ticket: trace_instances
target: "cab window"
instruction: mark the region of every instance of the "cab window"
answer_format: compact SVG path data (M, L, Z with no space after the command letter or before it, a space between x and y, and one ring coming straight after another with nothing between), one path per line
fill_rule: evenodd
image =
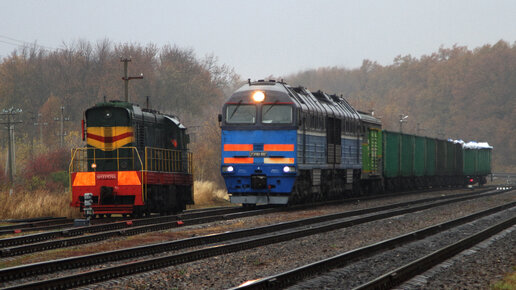
M292 123L293 118L292 111L292 106L286 105L271 104L269 105L262 105L262 123L267 124L287 124Z
M254 124L256 119L256 107L253 105L249 105L234 104L230 105L227 105L226 110L226 123L231 124Z

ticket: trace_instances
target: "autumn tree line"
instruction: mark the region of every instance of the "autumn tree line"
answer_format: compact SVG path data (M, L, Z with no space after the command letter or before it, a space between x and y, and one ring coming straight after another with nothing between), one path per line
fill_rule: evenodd
M0 110L8 108L18 108L24 111L15 118L24 122L15 126L17 175L20 183L28 182L35 186L53 181L42 177L41 158L57 165L46 170L69 170L66 164L70 157L70 148L84 146L80 133L84 110L98 102L124 99L123 65L120 58L131 58L129 65L129 76L143 76L143 80L131 80L129 86L130 101L146 108L149 99L149 107L178 117L189 129L192 142L190 149L196 153L195 171L198 178L216 180L219 174L218 159L220 155L220 135L216 116L227 94L239 79L233 69L218 63L216 56L197 57L192 49L184 49L172 46L158 47L152 44L144 46L137 44L115 44L107 40L94 43L82 41L54 51L43 50L36 46L19 48L0 62ZM1 178L5 181L3 173L6 164L7 130L0 129L1 147L0 160ZM65 148L60 148L60 125L61 107L64 107ZM63 162L52 162L47 156L63 159ZM63 152L56 156L55 151Z
M190 148L195 154L195 173L197 179L214 181L220 184L220 131L216 118L225 99L242 81L232 68L218 62L216 55L198 57L193 50L169 46L129 44L115 44L107 39L94 43L82 41L68 45L63 49L49 51L36 46L19 48L0 61L0 109L17 108L24 110L16 118L24 122L15 126L16 142L17 175L20 182L28 182L29 186L36 187L65 181L70 148L84 145L80 135L80 121L86 108L104 100L123 99L123 64L119 60L130 56L129 76L144 75L144 80L131 80L129 87L129 100L145 108L148 97L152 109L178 116L189 129L192 142ZM441 138L487 141L495 147L493 165L496 171L516 170L516 135L513 127L516 123L516 45L501 41L493 45L487 45L474 49L458 46L443 48L432 54L416 58L409 55L397 57L391 65L384 66L366 59L360 68L329 67L303 71L283 78L291 85L343 95L350 103L360 110L374 113L388 130L399 130L399 114L409 115L407 122L403 124L403 131ZM0 170L4 171L6 163L7 130L2 127L0 131ZM65 148L59 147L60 107L64 107L65 122ZM61 176L43 176L45 171L62 171ZM5 176L0 173L0 181L5 181Z

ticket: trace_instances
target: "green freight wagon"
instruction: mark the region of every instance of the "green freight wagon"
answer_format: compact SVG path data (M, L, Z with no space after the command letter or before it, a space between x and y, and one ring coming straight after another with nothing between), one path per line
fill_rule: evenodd
M486 182L486 175L491 174L491 154L492 148L486 143L475 143L471 148L458 141L449 141L387 131L383 131L383 173L385 190L390 191L406 190L417 187L440 186L461 186L473 181L482 184Z
M383 152L384 160L383 167L384 177L389 178L395 178L400 176L400 155L401 141L400 134L395 132L385 131L382 132L383 136Z
M401 154L401 158L400 162L401 166L401 177L410 177L414 176L414 148L415 150L414 141L415 135L401 134L401 146L400 150Z
M491 173L491 161L492 147L485 143L481 143L471 142L463 145L463 175L465 179L463 184L473 184L478 182L481 186L487 182L486 176Z
M477 174L477 168L478 150L476 149L464 148L463 153L463 174L466 176L473 176Z
M426 142L426 161L425 176L430 177L436 176L436 139L430 138L426 137L428 138L425 138Z
M464 174L463 173L463 149L462 144L458 143L455 143L455 176L460 176L461 178Z
M382 130L371 128L367 130L362 146L362 173L367 176L363 176L365 178L373 176L381 176L381 170L382 148Z
M384 158L383 169L386 190L395 191L402 189L409 189L415 186L414 178L415 174L414 164L415 150L415 136L413 135L399 133L388 131L383 131L383 154Z
M446 176L452 176L455 174L456 170L455 165L456 165L455 160L455 144L449 141L445 141L446 150L445 165L445 171L444 171Z
M491 170L491 155L492 149L488 148L481 148L483 149L478 149L478 164L477 173L480 175L486 175L492 173Z
M385 190L393 192L401 189L400 171L401 145L401 138L399 133L387 131L382 131L383 143L383 152L384 160L383 164L384 186Z
M374 194L383 192L383 142L382 137L381 122L373 116L364 112L358 112L362 123L363 132L362 147L362 161L361 184L362 189L367 193Z
M444 140L436 139L436 168L435 175L438 176L444 176L446 173L446 164L447 166L446 159L446 141ZM441 181L442 184L445 181Z
M426 138L421 136L414 136L415 147L414 150L414 175L417 177L421 177L425 175L426 173L426 167L427 145Z

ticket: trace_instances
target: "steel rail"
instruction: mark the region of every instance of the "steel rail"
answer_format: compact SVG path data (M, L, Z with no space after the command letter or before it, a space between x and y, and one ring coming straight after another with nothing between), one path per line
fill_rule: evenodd
M343 267L358 260L367 258L384 251L415 241L423 239L427 237L449 229L472 221L516 206L516 202L512 202L504 205L491 208L487 210L477 212L470 215L422 229L393 238L378 242L374 244L356 249L319 261L306 265L275 275L263 278L231 289L272 289L285 288L294 285L304 279L339 268ZM390 276L395 277L398 270L390 272ZM387 287L393 287L397 285L390 285ZM389 277L389 274L384 275Z
M14 219L0 220L0 222L11 223L29 223L38 222L55 220L59 220L66 219L66 217L33 217L35 218L16 219Z
M13 237L4 239L0 239L0 248L8 247L64 237L124 228L129 226L125 223L129 220L132 224L143 225L148 218L134 220L124 219L109 223L97 224L97 220L104 223L105 219L96 220L92 220L93 226L76 228L71 228L58 231ZM288 211L299 210L321 206L335 205L349 203L353 203L368 200L388 198L424 192L429 192L441 190L442 189L424 189L424 190L387 194L373 195L357 197L306 204L294 205L287 207L278 207L262 205L256 206L253 210L275 208L277 209L272 211ZM252 216L252 210L234 206L220 207L189 210L177 215L162 217L150 217L151 221L146 224L159 223L159 222L151 219L165 219L167 221L206 216L214 213L225 214L243 212L248 212L247 216ZM0 227L0 235L24 232L44 231L49 230L66 228L72 225L72 220L67 220L67 224L52 225L37 227L37 223L32 223L33 227L30 224L23 228L15 225ZM38 218L45 220L63 220L66 218ZM475 193L481 193L489 190L489 186L484 189ZM471 192L456 195L456 196L472 194ZM51 221L50 224L59 223L56 221Z
M89 272L84 277L82 274L36 282L24 286L37 287L53 287L58 284L62 287L74 287L125 275L178 264L223 254L252 248L334 230L393 216L413 212L448 203L464 200L464 197L428 205L424 205L408 209L403 209L371 216L361 217L355 219L284 233L280 233L272 236L260 237L250 241L237 242L221 245L217 245L207 248L176 255L171 255L113 267L112 269L106 269ZM25 277L27 273L42 274L72 268L81 267L113 261L185 248L256 235L287 229L289 225L293 226L308 225L304 222L309 219L297 221L252 229L226 233L222 234L181 240L102 253L79 257L69 258L14 267L0 270L0 281L7 281ZM152 261L156 261L156 265L151 266Z
M148 225L149 219L138 220L145 224L142 225L134 224L130 226L124 225L118 228L116 223L99 227L93 226L98 231L107 227L108 230L97 233L84 236L60 239L60 232L52 232L33 235L37 238L45 238L44 241L28 244L17 245L0 249L0 257L5 257L26 254L34 252L47 250L95 242L123 235L133 235L147 232L163 230L174 228L179 226L192 225L222 220L227 220L275 212L282 211L282 208L267 208L260 210L239 212L222 215L213 216L190 219L169 221ZM312 222L323 222L321 221L360 215L370 213L427 202L439 200L458 200L458 201L481 197L487 195L482 193L478 193L474 195L470 193L458 194L460 195L434 197L378 207L340 213L332 215L316 217ZM66 233L67 236L76 236L78 232L85 228L70 229L70 233ZM21 237L8 239L12 243L27 237L34 239L32 236L23 236ZM503 191L494 191L486 194L488 195L498 194ZM158 220L166 219L169 217L162 217L154 219ZM1 246L5 240L0 240ZM55 239L48 241L48 239Z
M145 218L132 220L128 220L102 224L80 227L63 229L63 230L40 233L0 239L0 248L3 248L39 242L58 238L76 236L88 233L95 233L132 227L170 222L175 222L180 220L198 218L209 215L237 213L244 211L240 208L224 208L220 210L197 211L190 213L185 213L176 215Z
M62 217L63 218L58 218L39 220L31 222L21 222L14 224L2 226L0 226L0 233L10 231L17 229L28 229L37 227L54 225L58 224L71 223L73 222L73 220Z
M432 253L396 269L377 278L371 281L354 288L355 290L378 289L390 289L408 280L453 257L463 251L472 247L477 244L506 229L511 227L516 224L516 216L503 221L482 231L463 239L458 242L442 248Z

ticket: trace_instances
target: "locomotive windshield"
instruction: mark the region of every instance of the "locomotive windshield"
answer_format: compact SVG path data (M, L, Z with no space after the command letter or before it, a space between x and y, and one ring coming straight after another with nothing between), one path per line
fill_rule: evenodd
M262 123L267 124L287 124L292 123L292 107L289 105L284 105L273 104L269 105L262 105Z
M254 124L256 119L256 105L231 104L233 105L227 105L226 112L226 123L231 124Z

